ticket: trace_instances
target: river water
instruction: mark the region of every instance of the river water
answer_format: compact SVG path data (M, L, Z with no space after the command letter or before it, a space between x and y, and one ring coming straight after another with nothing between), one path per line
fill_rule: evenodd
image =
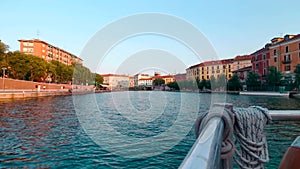
M196 117L201 113L208 110L211 104L215 102L224 102L231 103L237 107L245 107L256 105L272 109L300 109L300 100L296 99L229 95L218 95L191 93L160 92L142 91L140 92L119 92L72 96L49 97L21 100L0 100L0 168L130 168L178 168L195 141L193 125ZM300 133L300 122L275 122L265 128L269 147L270 161L265 168L277 168L285 151L292 142Z

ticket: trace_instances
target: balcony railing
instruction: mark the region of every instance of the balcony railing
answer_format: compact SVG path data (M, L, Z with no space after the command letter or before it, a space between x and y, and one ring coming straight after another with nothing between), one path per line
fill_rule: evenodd
M291 60L283 60L282 62L283 64L287 64L291 63Z

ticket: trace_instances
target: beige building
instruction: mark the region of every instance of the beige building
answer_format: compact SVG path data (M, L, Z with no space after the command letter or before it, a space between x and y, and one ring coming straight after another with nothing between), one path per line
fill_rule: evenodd
M101 75L103 78L103 83L109 86L109 89L112 90L128 89L130 86L130 77L126 75L110 74L103 74Z
M136 74L134 77L134 86L136 87L140 86L149 85L151 84L152 86L152 77L148 74Z

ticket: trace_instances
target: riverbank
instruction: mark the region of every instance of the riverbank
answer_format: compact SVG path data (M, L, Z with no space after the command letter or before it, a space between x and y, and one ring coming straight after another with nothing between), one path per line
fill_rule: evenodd
M63 89L61 90L54 90L36 91L21 90L7 91L1 91L0 94L0 98L3 99L16 99L27 98L42 97L53 96L57 96L72 95L72 93L67 89Z

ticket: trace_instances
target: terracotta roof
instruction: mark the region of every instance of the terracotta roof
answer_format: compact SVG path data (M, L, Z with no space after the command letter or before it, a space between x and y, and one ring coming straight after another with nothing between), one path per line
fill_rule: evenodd
M130 77L126 75L112 74L101 74L102 77L111 77L109 76L116 77Z
M204 66L217 65L228 64L233 62L235 60L233 59L224 59L222 60L208 61L200 63L201 64L194 65L189 67L188 69L191 69L197 67Z
M166 75L162 76L153 76L152 78L156 79L159 78L174 78L174 76L172 75Z
M140 78L142 79L138 79L141 80L152 80L152 78Z
M273 46L287 42L293 40L300 38L300 34L296 34L298 35L286 35L283 37L288 36L292 36L292 37L288 39L283 38L279 38L279 39L283 39L281 41L277 43L272 45ZM270 41L272 41L277 38L274 38Z
M251 60L252 56L250 55L245 55L241 56L237 56L233 59L236 61L249 60Z
M253 55L264 52L269 51L269 47L264 47L260 49L251 54L252 55Z

